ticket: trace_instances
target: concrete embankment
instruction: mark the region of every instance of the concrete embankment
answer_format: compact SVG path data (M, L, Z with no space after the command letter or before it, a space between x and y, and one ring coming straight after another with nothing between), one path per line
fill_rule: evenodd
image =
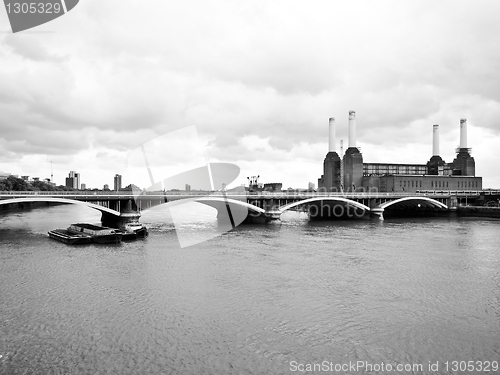
M500 207L495 207L473 206L461 206L457 208L457 212L458 216L483 217L500 218Z

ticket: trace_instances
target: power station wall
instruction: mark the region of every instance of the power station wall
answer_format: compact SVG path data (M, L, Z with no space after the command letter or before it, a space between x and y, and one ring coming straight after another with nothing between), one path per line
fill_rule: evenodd
M324 159L324 163L323 167L324 173L318 181L318 188L326 189L326 191L340 191L341 181L341 160L339 156L336 152L329 152Z
M451 165L453 171L452 173L456 175L469 176L475 176L475 161L473 157L469 154L469 149L460 149L456 157Z
M378 175L405 175L423 175L427 174L427 166L424 164L406 164L384 163L363 163L363 176Z
M475 165L474 158L467 154L459 154L453 163L446 163L438 156L433 156L427 164L406 164L384 163L363 163L363 176L369 176L376 175L380 176L387 175L450 175L471 176L475 176Z
M344 165L344 183L343 187L345 191L354 191L362 187L363 169L363 159L362 155L357 148L351 147L346 150L343 161Z
M393 192L413 192L425 190L430 191L471 191L482 190L482 177L460 176L447 176L425 175L421 176L413 175L393 175L391 176L367 176L363 177L362 187L366 191Z

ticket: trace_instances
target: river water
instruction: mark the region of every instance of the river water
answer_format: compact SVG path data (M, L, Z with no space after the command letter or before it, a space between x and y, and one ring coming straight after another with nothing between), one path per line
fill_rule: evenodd
M284 214L282 224L244 226L197 245L181 248L164 206L143 212L142 222L150 227L150 236L144 240L113 245L70 246L47 238L47 231L80 221L98 222L101 214L86 207L62 205L0 213L0 374L275 374L306 373L417 373L428 374L483 373L475 363L474 371L461 371L457 361L473 361L487 367L487 361L500 361L500 220L461 218L433 218L321 222L308 222L304 214L292 212ZM193 233L210 232L216 223L209 208L203 219L192 225ZM422 365L412 371L407 367L388 371L379 366ZM347 364L362 361L365 367L347 368Z

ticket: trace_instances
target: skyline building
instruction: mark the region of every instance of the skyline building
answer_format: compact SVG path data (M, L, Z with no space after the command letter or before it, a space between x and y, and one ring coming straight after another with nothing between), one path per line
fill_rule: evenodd
M80 189L80 174L74 171L70 171L68 176L65 181L65 186L68 187L76 189Z
M118 191L121 190L122 186L122 175L118 174L115 174L114 179L114 191Z

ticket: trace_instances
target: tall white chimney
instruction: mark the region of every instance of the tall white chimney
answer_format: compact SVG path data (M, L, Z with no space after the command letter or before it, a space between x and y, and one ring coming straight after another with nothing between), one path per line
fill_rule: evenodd
M433 125L433 156L439 156L439 125Z
M460 148L467 148L467 119L463 118L460 121Z
M349 124L348 131L349 135L348 142L348 146L349 148L354 147L355 149L356 145L356 128L355 111L350 110L352 111L349 111Z
M330 119L329 117L329 152L335 152L335 118L331 117Z

